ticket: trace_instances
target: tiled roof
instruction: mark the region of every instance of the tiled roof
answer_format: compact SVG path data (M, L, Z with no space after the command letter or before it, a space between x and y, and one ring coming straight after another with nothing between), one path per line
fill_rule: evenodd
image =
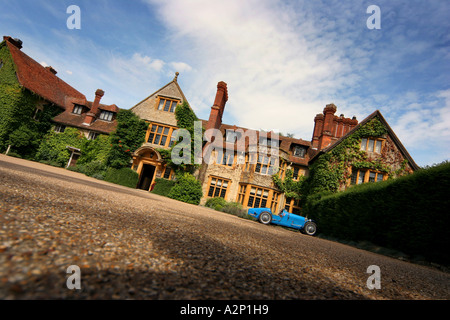
M300 139L288 137L280 135L278 136L280 143L279 148L284 151L288 153L289 157L289 161L299 165L307 166L309 161L309 150L311 146L311 142ZM261 133L261 131L236 126L236 125L221 124L220 130L225 138L226 130L242 130L246 132L250 130L256 132L258 137ZM298 145L306 147L308 150L308 152L304 158L294 156L292 149L293 145ZM237 144L228 143L224 141L223 144L223 148L237 150ZM208 120L201 120L203 127L206 127ZM248 151L249 142L246 138L245 145L246 151ZM270 138L271 137L271 133L267 131L267 137Z
M348 137L371 120L376 117L377 117L386 128L388 133L402 153L412 166L414 170L418 170L420 168L415 162L392 129L384 118L379 110L376 110L370 115L362 121L346 134L339 139L333 144L324 149L317 152L311 157L311 162L317 159L318 156L324 153L328 152L337 146Z
M18 42L10 37L3 37L8 47L15 65L16 74L20 84L24 87L48 101L53 103L65 110L53 119L54 122L60 123L66 125L108 134L115 130L117 124L115 120L110 121L97 120L90 125L83 125L86 112L80 115L72 114L74 104L85 106L87 112L92 108L93 102L88 101L84 95L56 76L51 67L44 67L19 49ZM120 110L115 104L111 105L99 104L99 109L116 113Z
M81 93L56 76L49 68L44 67L24 53L16 46L11 41L11 37L4 37L16 67L16 72L19 83L24 87L47 100L64 109L66 109L69 98L75 98L86 102L86 97Z
M53 119L53 121L69 126L75 127L102 133L108 134L114 131L117 125L117 121L113 120L112 122L97 119L90 125L83 125L85 117L85 113L81 114L82 115L73 114L71 110L67 110L60 114Z

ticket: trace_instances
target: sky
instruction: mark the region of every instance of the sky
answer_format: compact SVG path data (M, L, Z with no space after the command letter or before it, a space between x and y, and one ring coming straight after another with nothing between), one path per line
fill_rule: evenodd
M228 97L223 122L249 128L280 131L311 141L315 115L321 113L327 104L334 103L338 109L336 113L362 120L376 110L380 111L419 166L431 165L450 159L450 18L450 1L446 0L345 0L282 0L129 0L0 0L0 33L23 40L23 51L41 64L53 66L61 78L93 101L96 88L106 91L101 102L129 109L172 80L176 72L180 73L178 82L191 106L199 118L208 120L219 80L228 83ZM80 7L80 29L68 29L67 24L73 13L66 10L71 4ZM366 10L373 4L380 8L379 19L373 20L375 12ZM368 23L380 22L380 29L368 28Z

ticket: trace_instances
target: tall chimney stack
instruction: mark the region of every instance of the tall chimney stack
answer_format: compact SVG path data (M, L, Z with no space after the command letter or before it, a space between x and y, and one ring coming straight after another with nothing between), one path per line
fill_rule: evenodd
M314 120L315 123L312 141L312 147L318 150L321 150L333 144L340 138L345 135L357 125L358 125L358 121L355 116L351 119L349 118L345 118L342 113L339 117L335 115L337 108L334 104L328 104L326 106L321 114L317 114Z
M214 128L215 129L219 129L222 123L222 118L224 110L228 97L227 84L222 81L217 84L217 90L215 99L214 104L211 108L210 117L206 127L206 130Z
M104 91L98 88L95 94L95 99L92 106L91 110L87 113L83 124L87 125L91 125L97 117L98 109L100 102L101 99L104 95Z

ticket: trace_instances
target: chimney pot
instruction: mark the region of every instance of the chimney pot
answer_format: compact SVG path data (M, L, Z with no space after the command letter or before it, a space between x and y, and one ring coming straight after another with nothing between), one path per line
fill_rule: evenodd
M9 42L19 49L19 50L22 49L23 42L19 39L17 38L13 38L9 36L4 36L3 38L4 40Z
M103 90L99 89L97 89L95 93L96 98L97 96L101 98L102 97L103 97L105 92Z
M56 75L57 73L57 72L53 67L49 66L46 66L48 67L44 67L52 73L52 74Z
M99 89L97 89L95 93L95 97L94 101L90 110L86 115L84 122L84 124L89 125L91 125L95 120L97 116L99 104L100 104L100 101L103 96L105 92L103 90Z

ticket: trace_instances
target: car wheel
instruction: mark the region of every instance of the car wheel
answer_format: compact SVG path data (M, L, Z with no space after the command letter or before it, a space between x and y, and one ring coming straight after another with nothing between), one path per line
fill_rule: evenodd
M268 212L262 212L259 217L259 222L266 225L271 223L272 219L272 215Z
M316 234L317 230L317 226L314 222L310 221L309 221L304 225L303 232L304 233L308 235L313 236Z

